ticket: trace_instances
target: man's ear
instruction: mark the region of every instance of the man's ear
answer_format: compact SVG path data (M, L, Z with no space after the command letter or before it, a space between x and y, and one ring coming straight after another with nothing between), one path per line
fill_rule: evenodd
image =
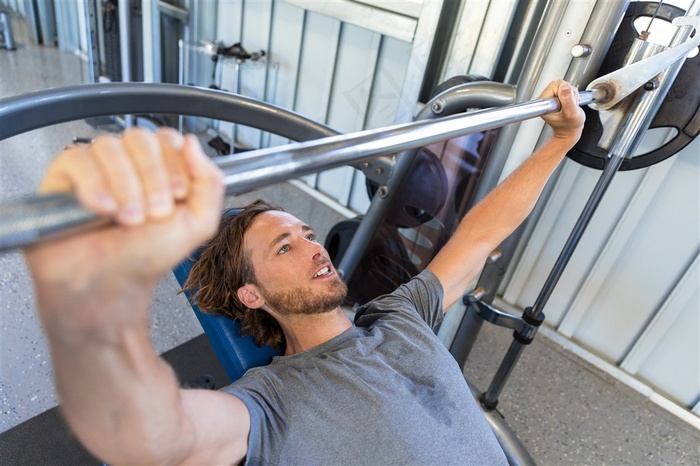
M239 299L247 308L252 309L257 309L262 307L265 303L265 301L262 297L258 289L255 285L247 284L240 287L237 291L237 295Z

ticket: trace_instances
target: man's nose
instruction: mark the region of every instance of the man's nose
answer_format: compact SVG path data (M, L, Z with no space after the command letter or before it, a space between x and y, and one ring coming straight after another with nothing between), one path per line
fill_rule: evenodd
M312 260L315 262L323 260L327 257L327 254L325 254L325 248L321 245L317 243L311 243L310 245L312 257Z

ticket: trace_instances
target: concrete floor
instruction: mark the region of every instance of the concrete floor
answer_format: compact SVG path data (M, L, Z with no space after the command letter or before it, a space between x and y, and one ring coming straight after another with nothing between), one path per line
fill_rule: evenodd
M541 334L524 353L501 397L499 408L539 464L626 464L645 465L668 464L700 465L700 430L679 419L545 337ZM0 254L0 433L55 406L57 402L54 392L51 368L45 341L35 315L30 281L19 252ZM13 22L18 50L11 52L0 49L0 98L52 87L86 82L84 63L75 56L62 53L51 47L38 47L30 44L23 23L15 18ZM84 122L74 122L34 131L0 142L0 201L33 192L51 157L75 136L91 137L96 131ZM164 279L153 299L152 333L156 349L162 353L202 333L183 296L178 296L175 280L169 276ZM321 237L343 216L288 184L283 184L236 198L227 199L228 205L242 205L257 197L263 197L284 207L313 225ZM486 326L478 339L465 374L479 389L485 389L510 340L510 332Z

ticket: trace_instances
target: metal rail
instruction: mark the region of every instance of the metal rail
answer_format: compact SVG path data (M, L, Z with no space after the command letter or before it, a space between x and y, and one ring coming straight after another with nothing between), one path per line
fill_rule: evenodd
M60 123L93 117L129 114L183 114L233 122L271 132L296 141L306 140L338 134L335 130L301 115L271 104L247 97L217 90L172 84L132 82L128 83L113 83L70 86L29 93L0 100L0 140L32 130Z
M357 132L311 141L252 151L241 155L221 157L216 161L225 173L226 193L231 194L242 193L262 186L378 156L420 147L436 142L470 134L545 115L556 111L561 107L557 98L550 98L444 118L439 120L423 121L397 125L382 129ZM56 194L48 196L36 196L0 205L0 251L17 248L105 223L97 215L83 208L72 194ZM603 92L594 90L581 92L580 105L586 105L605 97Z

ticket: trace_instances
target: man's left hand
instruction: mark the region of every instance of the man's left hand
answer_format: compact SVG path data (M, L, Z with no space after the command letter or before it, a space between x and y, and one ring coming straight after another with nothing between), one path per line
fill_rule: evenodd
M540 96L541 99L555 97L559 99L561 103L561 109L557 112L542 117L553 130L553 137L557 139L565 140L573 146L580 137L582 132L585 119L585 114L583 110L579 105L579 94L577 89L565 81L559 80L550 83L544 90Z

